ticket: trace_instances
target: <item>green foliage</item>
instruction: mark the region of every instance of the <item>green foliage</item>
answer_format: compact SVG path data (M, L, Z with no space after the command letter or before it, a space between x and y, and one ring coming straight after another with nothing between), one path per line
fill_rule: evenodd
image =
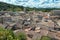
M11 35L14 33L12 31L5 29L1 27L0 28L0 40L13 40L14 36L13 38L14 35Z
M5 29L1 27L0 28L0 40L27 40L26 37L27 36L23 33L19 33L18 35L14 35L14 33L10 30Z
M51 38L47 36L43 36L40 40L51 40Z
M19 40L27 40L26 36L27 35L22 32L21 32L19 33L17 34L19 35L16 35Z

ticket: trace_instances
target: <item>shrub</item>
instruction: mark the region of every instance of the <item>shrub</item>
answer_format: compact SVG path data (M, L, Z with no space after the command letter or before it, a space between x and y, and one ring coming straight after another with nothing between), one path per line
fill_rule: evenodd
M12 40L14 37L13 32L9 30L5 29L1 27L0 28L0 40Z
M39 40L51 40L51 38L47 36L41 36L43 37Z
M23 33L22 32L17 35L14 35L13 31L5 29L1 27L0 28L0 40L27 40L26 35Z
M16 34L16 38L18 38L20 40L27 40L26 35L25 33L21 32L20 33L19 32L17 36Z

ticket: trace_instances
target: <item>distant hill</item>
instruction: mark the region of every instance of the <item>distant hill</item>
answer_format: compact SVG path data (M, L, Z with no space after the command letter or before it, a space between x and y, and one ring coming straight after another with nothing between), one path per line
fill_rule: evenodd
M39 11L49 11L53 10L58 9L60 10L60 8L32 8L20 6L9 4L2 2L0 2L0 11L23 11L25 7L26 9L26 11L30 11L34 10Z
M23 6L18 6L5 3L1 2L0 3L0 11L19 11L23 10Z
M26 11L31 11L35 9L38 9L36 8L32 8L20 6L10 4L2 2L0 2L0 11L23 11L25 7L26 9Z

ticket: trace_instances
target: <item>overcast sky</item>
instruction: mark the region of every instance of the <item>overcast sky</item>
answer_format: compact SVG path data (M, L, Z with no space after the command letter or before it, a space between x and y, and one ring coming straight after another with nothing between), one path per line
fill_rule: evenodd
M22 6L26 7L30 7L43 8L60 8L60 0L0 0L0 2L5 2L10 4Z

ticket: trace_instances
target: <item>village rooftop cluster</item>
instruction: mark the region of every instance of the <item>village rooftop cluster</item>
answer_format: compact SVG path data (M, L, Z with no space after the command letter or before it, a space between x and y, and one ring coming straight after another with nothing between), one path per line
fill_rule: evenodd
M43 36L48 36L52 38L52 40L60 40L60 10L52 10L51 12L47 12L37 11L38 12L34 11L25 12L23 11L17 12L13 12L7 11L9 12L5 11L0 11L0 26L4 27L2 28L13 30L14 33L21 32L27 33L26 34L28 38L28 40L36 40L38 38L39 39Z

